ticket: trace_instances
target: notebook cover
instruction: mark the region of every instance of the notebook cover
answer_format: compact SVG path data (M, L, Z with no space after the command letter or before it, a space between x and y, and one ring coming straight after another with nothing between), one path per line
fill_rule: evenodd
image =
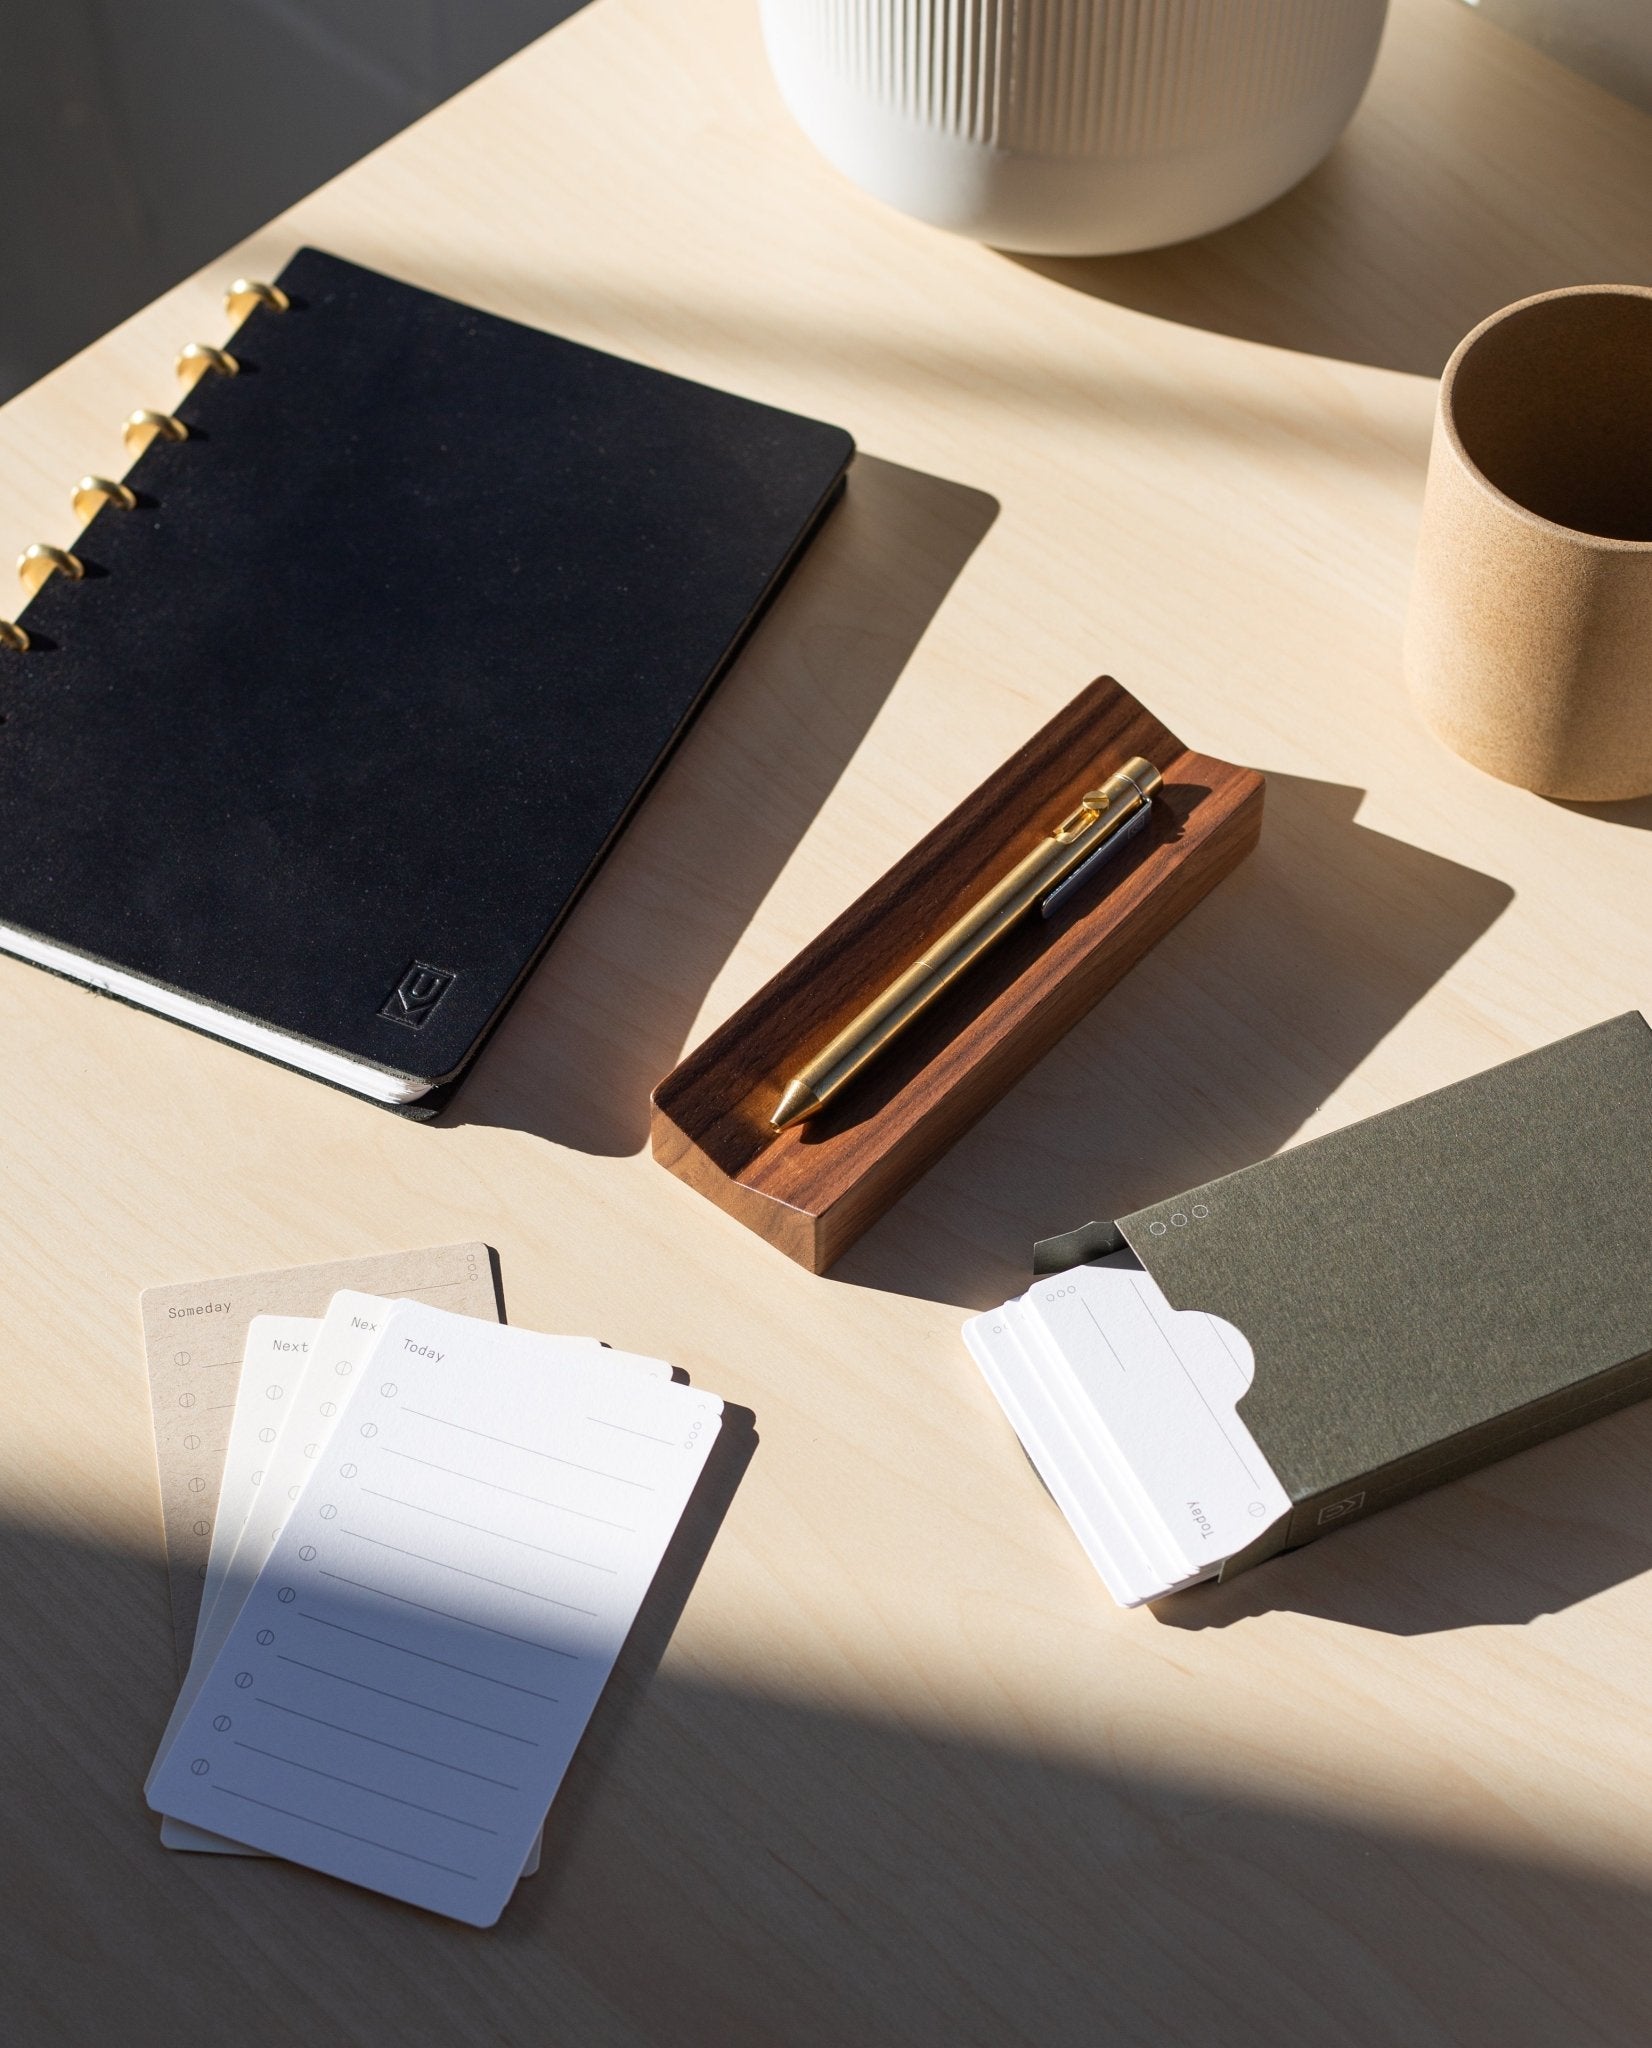
M1652 1385L1652 1029L1633 1012L1119 1220L1039 1245L1041 1272L1129 1244L1176 1308L1212 1311L1242 1330L1254 1350L1255 1378L1238 1409L1297 1508L1257 1546L1258 1555L1289 1546L1645 1393Z
M51 581L22 615L36 645L0 675L0 923L391 1073L437 1084L462 1069L563 917L839 489L853 443L843 431L686 381L463 306L308 248L281 273L292 311L255 310L230 342L242 374L206 377L176 406L190 439L153 443L127 474L139 509L101 511L76 544L87 578Z

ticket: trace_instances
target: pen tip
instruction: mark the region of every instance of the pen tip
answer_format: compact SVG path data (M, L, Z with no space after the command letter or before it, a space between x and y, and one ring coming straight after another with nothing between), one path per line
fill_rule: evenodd
M770 1119L772 1127L777 1131L783 1130L815 1113L822 1106L818 1096L806 1083L795 1079L787 1084Z

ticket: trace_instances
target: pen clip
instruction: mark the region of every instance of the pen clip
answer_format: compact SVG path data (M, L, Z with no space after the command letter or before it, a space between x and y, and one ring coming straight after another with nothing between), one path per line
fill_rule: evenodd
M1130 841L1143 831L1149 823L1153 809L1152 799L1145 799L1140 808L1068 876L1061 881L1041 903L1041 916L1050 919L1075 895Z

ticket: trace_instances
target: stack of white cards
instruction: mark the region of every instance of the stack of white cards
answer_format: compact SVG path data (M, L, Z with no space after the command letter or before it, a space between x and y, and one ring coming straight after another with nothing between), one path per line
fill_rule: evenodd
M1125 1252L1039 1281L1027 1294L966 1324L964 1337L1028 1454L1108 1588L1122 1605L1134 1606L1211 1577L1290 1508L1289 1498L1237 1412L1254 1370L1250 1346L1235 1327L1207 1314L1175 1310L1133 1256Z
M592 1339L547 1337L408 1302L340 1292L321 1321L261 1315L250 1324L191 1666L145 1789L171 1847L272 1853L479 1926L493 1924L532 1858L547 1810L722 1424L720 1401L674 1381L665 1363L607 1350Z

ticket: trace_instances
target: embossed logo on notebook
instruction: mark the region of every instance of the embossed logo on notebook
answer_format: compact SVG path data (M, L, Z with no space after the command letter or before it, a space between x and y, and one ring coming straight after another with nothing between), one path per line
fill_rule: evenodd
M414 959L408 966L379 1011L378 1016L418 1030L424 1026L456 979L455 975Z

